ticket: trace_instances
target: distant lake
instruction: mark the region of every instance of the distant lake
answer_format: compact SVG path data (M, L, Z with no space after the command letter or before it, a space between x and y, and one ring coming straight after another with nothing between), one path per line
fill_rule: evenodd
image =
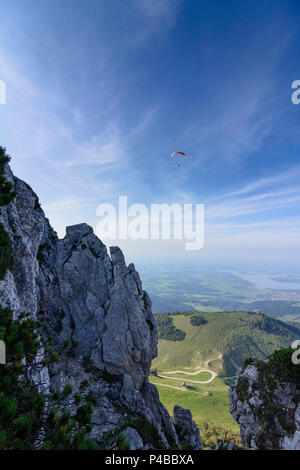
M280 281L274 279L274 275L270 275L259 272L249 272L245 273L237 271L230 271L234 274L245 280L246 280L254 284L256 288L265 289L269 288L272 289L277 289L284 290L289 289L296 290L300 290L300 286L299 282L290 282L286 279L284 282Z

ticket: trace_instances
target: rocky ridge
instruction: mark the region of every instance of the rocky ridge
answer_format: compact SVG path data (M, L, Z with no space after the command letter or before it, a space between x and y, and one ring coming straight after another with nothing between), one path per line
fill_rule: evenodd
M93 428L90 436L105 448L117 448L118 433L122 431L133 449L170 448L181 448L180 438L166 409L160 402L157 390L148 380L152 359L157 355L157 327L151 311L151 301L148 295L142 288L141 280L133 264L126 265L123 254L118 247L111 247L109 255L105 246L94 234L92 228L85 224L67 227L65 239L59 240L40 206L38 197L27 184L13 175L9 166L5 164L5 178L13 184L16 196L12 202L0 208L0 221L11 239L14 268L7 271L0 283L0 303L2 307L10 307L16 315L25 310L46 325L45 334L53 336L55 345L61 347L67 342L76 345L71 354L64 354L59 362L44 368L38 381L43 381L45 391L61 390L67 382L72 385L73 397L70 401L70 409L74 411L76 406L75 396L83 391L93 393L97 401L92 420ZM201 438L189 414L186 418L190 444L201 449Z

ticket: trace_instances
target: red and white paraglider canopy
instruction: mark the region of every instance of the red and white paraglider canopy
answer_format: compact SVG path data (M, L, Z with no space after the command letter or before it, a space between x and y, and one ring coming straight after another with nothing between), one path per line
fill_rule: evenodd
M171 155L171 157L175 156L177 154L183 155L186 159L187 157L187 155L185 153L181 152L173 152Z
M182 157L187 158L187 155L184 153L179 151L177 152L173 152L171 155L171 157L178 156L184 156ZM180 167L180 163L178 161L177 166Z

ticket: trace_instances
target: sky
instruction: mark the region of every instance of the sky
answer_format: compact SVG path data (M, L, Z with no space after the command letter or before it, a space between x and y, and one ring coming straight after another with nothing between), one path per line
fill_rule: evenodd
M205 244L201 251L186 251L182 240L115 240L104 243L121 245L128 262L144 263L157 262L269 267L275 265L285 270L298 270L300 254L300 107L291 102L292 82L300 78L300 5L298 1L280 0L243 1L179 0L1 0L0 59L0 79L6 84L6 105L0 105L0 142L12 157L11 166L16 175L30 184L39 197L45 213L60 236L64 236L66 226L85 221L96 229L98 223L97 208L101 203L110 203L117 207L119 195L126 195L130 204L205 204ZM181 150L188 155L179 168L169 154Z

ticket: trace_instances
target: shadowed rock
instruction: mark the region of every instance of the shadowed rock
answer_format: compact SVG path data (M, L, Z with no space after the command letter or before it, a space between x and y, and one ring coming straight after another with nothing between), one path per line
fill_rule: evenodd
M180 441L191 446L194 450L202 450L202 442L201 438L200 433L195 423L192 419L192 415L190 411L179 406L175 405L173 412L174 417L174 421L177 433L178 433Z

